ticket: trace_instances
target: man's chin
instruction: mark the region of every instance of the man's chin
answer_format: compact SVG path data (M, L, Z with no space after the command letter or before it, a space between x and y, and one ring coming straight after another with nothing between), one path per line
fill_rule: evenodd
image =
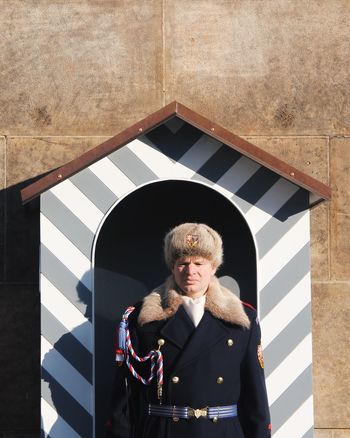
M193 286L184 286L184 288L182 289L185 294L189 295L194 294L198 292L197 288L196 288Z

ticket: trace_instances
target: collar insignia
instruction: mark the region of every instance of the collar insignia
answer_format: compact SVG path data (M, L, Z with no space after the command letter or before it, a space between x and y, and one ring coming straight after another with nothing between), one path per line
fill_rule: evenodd
M258 344L257 348L257 352L258 360L259 364L262 369L264 368L264 361L263 357L262 348L261 344Z

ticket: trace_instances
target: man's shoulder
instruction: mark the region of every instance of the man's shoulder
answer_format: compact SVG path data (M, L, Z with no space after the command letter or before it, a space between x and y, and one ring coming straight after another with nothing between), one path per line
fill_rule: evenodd
M257 316L257 311L255 307L251 304L247 302L241 300L241 302L246 313L250 320L255 319Z
M254 311L256 311L256 308L254 306L247 302L241 300L241 302L245 308L245 309L248 308Z

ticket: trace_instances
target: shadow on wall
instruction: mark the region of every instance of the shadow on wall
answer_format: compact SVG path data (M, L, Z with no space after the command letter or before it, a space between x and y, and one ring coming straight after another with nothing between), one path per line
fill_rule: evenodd
M35 178L29 179L0 191L0 294L1 346L0 375L2 383L0 402L0 436L11 434L31 438L38 437L40 429L40 300L38 279L40 234L39 207L39 197L23 207L20 191L25 187L44 176L44 173Z
M93 375L92 342L92 295L85 285L91 281L91 272L87 272L81 279L76 287L78 297L81 304L79 308L85 307L84 317L88 320L80 325L75 327L69 332L42 306L41 315L42 325L45 325L45 334L47 338L59 339L51 345L47 340L42 340L42 382L41 389L43 400L42 410L45 414L45 418L42 417L42 436L44 429L51 437L78 436L91 437L93 425L92 419L93 407L92 393ZM60 329L63 334L59 337ZM69 362L65 359L69 357Z

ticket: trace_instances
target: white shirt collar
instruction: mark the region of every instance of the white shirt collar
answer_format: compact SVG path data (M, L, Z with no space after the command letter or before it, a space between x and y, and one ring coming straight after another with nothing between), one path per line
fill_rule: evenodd
M199 323L203 316L206 298L205 294L196 298L192 298L184 295L182 296L184 308L196 327L197 327Z

